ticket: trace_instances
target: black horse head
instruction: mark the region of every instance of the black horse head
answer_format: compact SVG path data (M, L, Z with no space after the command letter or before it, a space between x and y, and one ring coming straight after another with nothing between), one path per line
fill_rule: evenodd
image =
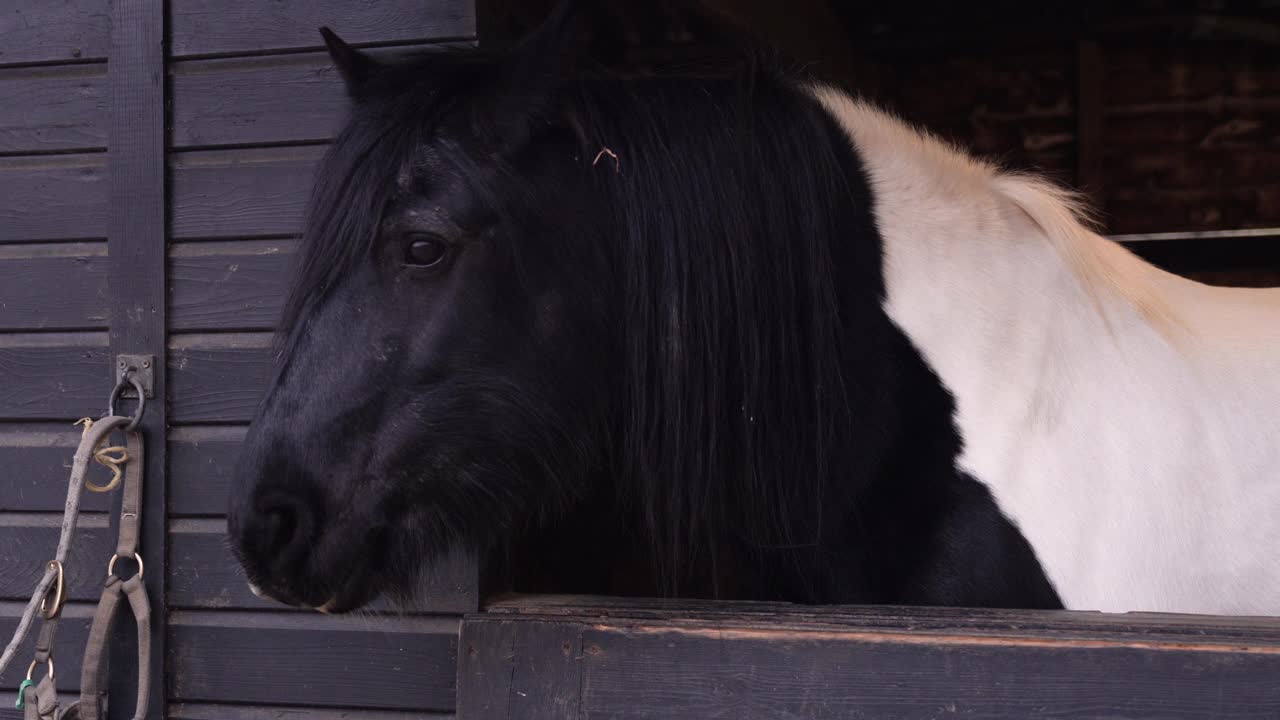
M280 600L341 611L360 606L376 593L411 594L420 572L452 547L490 550L593 515L616 547L641 560L657 591L813 600L853 597L922 540L899 539L880 567L861 548L870 528L898 529L873 516L895 491L854 501L871 479L891 473L950 474L956 447L948 400L883 312L880 255L866 179L848 139L797 79L752 52L709 67L633 74L598 66L573 51L559 18L510 52L441 51L389 61L375 60L325 33L332 54L348 85L353 111L320 168L281 336L279 369L248 435L232 495L229 530L251 580ZM905 419L924 413L927 443L907 448ZM587 534L561 548L586 558L606 541Z

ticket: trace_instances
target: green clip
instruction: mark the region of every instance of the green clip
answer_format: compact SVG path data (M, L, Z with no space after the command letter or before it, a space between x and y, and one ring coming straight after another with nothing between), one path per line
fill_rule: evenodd
M18 690L17 699L15 705L15 709L22 710L25 706L25 691L27 688L35 685L34 681L28 678L22 682Z

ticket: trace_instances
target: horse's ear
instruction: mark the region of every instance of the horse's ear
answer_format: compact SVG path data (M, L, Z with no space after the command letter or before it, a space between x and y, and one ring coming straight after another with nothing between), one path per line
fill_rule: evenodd
M347 43L326 26L319 29L331 58L346 84L348 94L355 96L378 66L378 62L369 55Z

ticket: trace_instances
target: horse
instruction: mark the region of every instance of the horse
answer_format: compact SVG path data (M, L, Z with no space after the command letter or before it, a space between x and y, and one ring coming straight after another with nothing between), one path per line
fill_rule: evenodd
M228 511L229 540L255 591L284 603L342 614L382 596L412 604L434 562L458 549L486 558L486 577L511 589L833 603L1280 614L1280 291L1208 287L1160 270L1095 232L1078 197L1047 181L984 162L756 48L712 64L633 71L603 65L580 52L566 11L511 49L430 50L377 59L321 29L350 101L350 115L319 166L276 350L277 368L241 449Z

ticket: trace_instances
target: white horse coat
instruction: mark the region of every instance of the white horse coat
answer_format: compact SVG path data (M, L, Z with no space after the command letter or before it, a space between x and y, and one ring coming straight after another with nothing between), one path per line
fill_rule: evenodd
M916 345L957 400L957 422L965 444L961 467L989 486L1002 510L1027 538L1066 606L1072 609L1280 615L1280 289L1213 288L1159 270L1082 225L1072 197L1037 179L1000 172L840 92L818 87L813 92L848 133L872 181L876 220L884 242L888 313Z

